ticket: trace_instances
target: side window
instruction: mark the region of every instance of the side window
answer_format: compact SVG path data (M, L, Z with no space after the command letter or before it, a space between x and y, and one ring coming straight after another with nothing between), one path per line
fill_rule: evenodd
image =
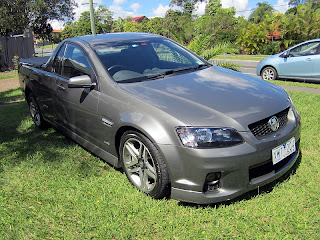
M89 62L82 49L79 48L79 47L72 44L68 44L66 50L63 64L63 68L62 75L67 78L75 77L76 76L87 75L91 76L92 72L92 68Z
M62 66L63 57L65 50L65 48L66 44L64 44L59 50L59 51L54 60L52 66L52 72L59 74L61 74L61 70Z
M294 47L291 51L290 49L290 56L295 57L302 56L306 56L311 55L320 54L320 46L319 42L313 42L305 44L304 44L295 48Z
M171 62L175 63L190 64L191 64L191 61L181 54L173 49L168 47L163 44L159 43L152 43L152 45L159 59L159 60Z

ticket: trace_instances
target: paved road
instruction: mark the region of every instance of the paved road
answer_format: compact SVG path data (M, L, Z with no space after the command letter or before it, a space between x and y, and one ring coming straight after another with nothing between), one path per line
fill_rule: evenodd
M35 48L35 52L37 57L47 56L51 56L52 53L54 49L50 48L43 48L45 49L39 48Z
M259 61L240 60L227 60L227 62L230 62L239 65L241 65L240 71L243 73L257 77L261 77L256 75L256 67L259 62ZM224 61L222 59L218 61Z

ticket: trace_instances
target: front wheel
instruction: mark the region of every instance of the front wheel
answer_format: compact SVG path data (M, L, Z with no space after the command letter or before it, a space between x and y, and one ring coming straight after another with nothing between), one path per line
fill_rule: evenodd
M120 150L120 158L125 172L127 177L132 184L134 186L143 192L151 196L156 199L164 198L168 195L169 191L169 178L166 166L159 152L155 146L150 140L140 133L133 131L128 131L123 135L121 139Z
M262 70L262 74L261 75L263 80L276 80L278 76L277 75L277 71L272 67L267 67Z
M32 118L33 121L37 127L41 128L45 128L47 125L45 121L43 119L40 110L36 101L33 95L31 93L28 97L28 101L30 114Z

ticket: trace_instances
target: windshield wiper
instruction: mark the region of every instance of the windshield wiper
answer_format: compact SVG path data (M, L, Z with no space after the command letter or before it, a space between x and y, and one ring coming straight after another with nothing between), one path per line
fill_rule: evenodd
M190 70L195 70L205 66L210 66L207 64L197 64L199 65L187 67L175 69L168 70L164 72L158 74L150 75L149 74L148 79L152 79L164 77L164 76L173 74L173 73L185 71Z
M209 67L211 65L207 64L197 64L199 65L187 67L175 69L172 69L165 71L164 72L151 75L138 77L135 78L118 81L120 83L127 83L140 82L148 80L149 80L166 77L164 76L169 75L170 75L175 73L189 70L196 70L200 68L205 66Z

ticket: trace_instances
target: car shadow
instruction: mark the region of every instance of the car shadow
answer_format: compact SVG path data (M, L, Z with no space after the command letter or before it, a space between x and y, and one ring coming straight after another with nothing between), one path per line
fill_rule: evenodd
M258 188L250 191L246 193L231 200L223 202L212 204L203 204L205 205L199 204L189 203L183 202L179 202L178 205L183 206L185 206L197 208L218 208L223 207L245 200L249 200L258 196L258 195L272 192L275 186L281 184L289 179L295 174L301 162L302 156L302 155L301 151L294 165L283 175L279 178L268 184Z
M66 161L66 154L72 154L74 152L79 155L75 167L81 176L88 176L93 174L94 170L88 161L90 154L80 154L78 150L74 150L78 144L76 143L68 137L63 135L52 127L42 130L36 127L29 115L29 111L27 103L23 101L12 104L4 105L0 107L0 138L1 154L2 158L0 158L0 173L4 171L4 169L14 167L24 162L30 161L35 155L37 160L47 164L54 169L60 168L63 161ZM99 167L104 169L102 170L112 170L108 165Z
M23 101L24 99L23 95L15 95L14 92L18 90L16 89L11 89L6 91L0 92L0 106L4 106Z

